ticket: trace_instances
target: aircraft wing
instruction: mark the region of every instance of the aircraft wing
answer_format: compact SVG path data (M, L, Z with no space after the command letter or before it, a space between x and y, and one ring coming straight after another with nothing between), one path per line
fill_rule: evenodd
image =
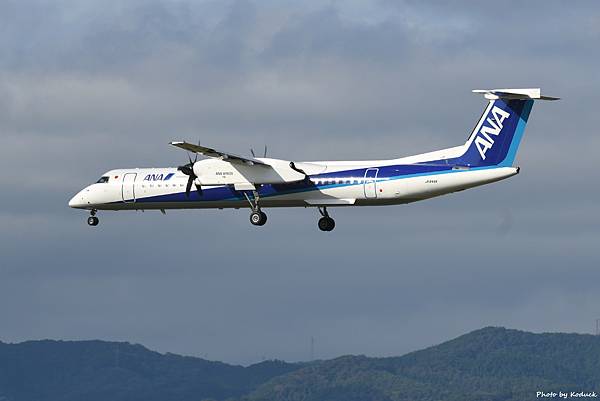
M188 143L183 141L173 141L175 142L170 142L170 144L177 147L194 153L198 153L209 157L222 159L222 160L234 163L242 163L248 165L258 165L269 166L269 165L261 161L254 158L249 158L237 155L232 153L220 151L215 149L195 144Z

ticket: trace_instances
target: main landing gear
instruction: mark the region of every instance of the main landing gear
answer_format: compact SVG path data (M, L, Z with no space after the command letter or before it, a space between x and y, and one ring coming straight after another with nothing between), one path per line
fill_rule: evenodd
M335 223L334 219L330 217L327 211L326 207L320 208L322 207L318 207L319 213L323 216L319 219L318 224L318 226L321 231L332 231L335 227Z
M259 226L263 226L267 221L267 215L260 210L259 201L259 196L257 191L253 191L253 198L251 199L246 192L244 194L249 203L252 210L250 217L250 221L252 225Z
M99 224L99 220L98 217L95 216L96 212L95 208L90 211L90 215L87 220L87 224L90 226L96 226Z
M264 225L266 223L267 219L267 215L263 212L259 210L257 211L253 211L250 215L250 221L253 225L260 226Z

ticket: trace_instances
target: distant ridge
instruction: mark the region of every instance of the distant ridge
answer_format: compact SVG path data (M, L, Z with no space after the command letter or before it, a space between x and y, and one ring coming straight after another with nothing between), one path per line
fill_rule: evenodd
M209 361L199 358L157 353L142 346L125 343L98 341L63 341L44 340L24 342L17 344L0 343L0 401L34 400L39 401L82 401L179 400L228 399L245 394L271 378L301 368L301 364L291 364L280 361L266 361L248 367L236 366L218 362Z
M475 401L504 400L523 400L536 399L536 391L595 391L600 395L600 337L591 335L552 333L535 334L521 331L495 327L486 327L441 344L400 357L382 358L369 358L362 356L346 356L304 368L274 379L261 386L246 399L254 401L278 400L379 401L471 400Z
M280 361L268 361L247 367L236 366L190 357L157 353L139 345L98 341L32 341L16 344L0 343L0 401L142 400L293 401L386 401L471 400L475 401L526 400L536 398L536 391L595 391L600 394L600 337L591 335L552 333L537 334L495 327L487 327L464 335L439 345L399 357L373 358L362 356L348 356L306 364L292 364Z

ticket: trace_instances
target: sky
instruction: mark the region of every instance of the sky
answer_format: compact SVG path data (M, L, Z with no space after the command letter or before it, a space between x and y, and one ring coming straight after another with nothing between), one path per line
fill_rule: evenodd
M502 2L338 1L25 1L9 0L0 2L0 242L0 341L15 342L36 339L98 339L139 343L153 349L245 365L273 358L295 361L309 360L314 337L314 357L323 359L348 354L395 356L435 344L488 325L539 332L593 332L600 313L600 267L597 160L599 115L596 109L600 82L600 3L593 1L570 3L559 1ZM318 231L316 209L268 209L269 222L263 227L250 226L247 209L157 212L100 212L100 226L88 228L85 211L69 209L66 202L77 192L112 168L174 166L186 163L186 153L167 144L173 140L189 140L240 154L268 145L269 156L290 160L348 160L394 158L462 144L484 108L484 100L471 89L541 87L543 93L563 100L535 103L517 159L521 174L499 183L409 205L331 210L337 228L329 234Z

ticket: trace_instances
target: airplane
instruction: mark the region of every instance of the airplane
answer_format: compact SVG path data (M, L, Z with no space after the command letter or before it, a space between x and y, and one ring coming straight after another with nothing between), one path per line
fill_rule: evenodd
M295 161L269 158L265 157L246 157L182 141L170 142L171 145L195 154L193 161L188 152L189 162L178 167L118 169L108 171L96 182L77 193L68 203L69 207L89 210L88 225L97 226L99 222L96 213L101 210L159 210L164 214L168 209L239 208L249 207L251 225L262 226L268 220L263 208L286 207L316 207L319 212L318 228L322 231L332 231L336 223L327 210L334 207L389 205L405 204L456 192L506 179L519 173L520 168L513 165L534 100L559 100L554 97L542 96L539 88L507 89L473 90L486 98L488 102L481 117L465 143L458 146L416 155L387 160L349 161ZM205 156L203 160L197 160L198 153Z

